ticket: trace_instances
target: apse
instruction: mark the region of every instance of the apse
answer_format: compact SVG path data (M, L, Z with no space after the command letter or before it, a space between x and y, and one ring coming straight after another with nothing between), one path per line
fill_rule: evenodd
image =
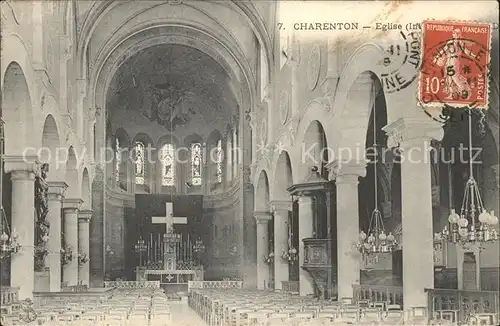
M106 107L113 127L122 126L131 134L148 130L149 134L153 139L157 139L163 135L175 134L179 140L195 132L206 138L213 129L222 130L238 116L238 105L234 94L232 82L226 71L211 57L203 52L188 46L175 44L162 44L143 49L123 63L114 76L107 93Z

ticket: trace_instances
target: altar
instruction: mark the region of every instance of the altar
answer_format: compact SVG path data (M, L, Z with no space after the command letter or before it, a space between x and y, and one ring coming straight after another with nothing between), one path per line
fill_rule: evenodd
M142 264L142 259L140 259L140 263L135 270L135 277L136 281L155 281L160 283L160 287L167 293L188 292L188 283L192 281L203 281L203 277L204 271L202 265L193 256L193 252L199 253L198 247L190 242L188 237L187 241L184 246L179 246L182 241L182 237L174 232L173 228L173 224L186 224L186 217L173 217L172 203L166 202L166 216L158 217L152 216L152 224L164 224L166 228L162 238L158 234L158 239L151 238L145 246L145 250L147 253L147 261L145 265ZM138 254L142 255L141 250Z
M136 281L159 281L162 288L167 292L188 292L188 282L193 281L203 281L203 269L187 270L168 270L152 269L136 268Z

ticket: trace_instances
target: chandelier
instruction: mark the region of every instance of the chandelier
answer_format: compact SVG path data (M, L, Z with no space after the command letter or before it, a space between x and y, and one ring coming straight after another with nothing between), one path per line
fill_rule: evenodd
M0 257L1 259L5 258L9 256L13 253L16 253L20 250L21 246L18 242L18 235L13 228L11 233L10 229L3 205L3 160L4 138L4 121L0 118L0 190L0 213L2 216L1 226L2 228L2 232L0 236Z
M368 258L369 255L374 255L375 260L378 261L378 254L392 253L396 246L396 241L394 236L390 231L387 235L384 226L382 214L378 208L378 184L377 171L378 153L376 120L375 95L373 91L373 134L374 142L373 147L375 155L373 163L374 169L374 195L375 207L371 215L368 229L366 234L362 229L360 232L358 241L356 245L357 250L362 254L364 258Z
M472 151L472 113L470 108L468 111L468 124L469 178L466 183L462 203L460 210L460 214L456 213L455 209L452 209L448 218L449 226L445 226L441 232L435 234L435 240L441 241L442 240L455 244L460 244L464 247L469 247L472 245L480 245L484 243L493 242L499 238L499 234L496 228L499 219L494 215L494 211L488 212L484 206L479 190L479 186L474 178L473 172Z
M147 246L141 236L137 241L137 242L134 246L134 251L138 253L147 251Z
M204 252L206 248L203 242L199 237L195 242L193 248L194 252L201 253L199 252Z

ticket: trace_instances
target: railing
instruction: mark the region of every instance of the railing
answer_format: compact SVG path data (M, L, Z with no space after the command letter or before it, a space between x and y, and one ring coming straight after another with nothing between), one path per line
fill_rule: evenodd
M479 314L495 314L498 321L499 317L499 291L470 291L451 289L425 289L428 298L429 316L432 318L438 315L440 311L446 310L456 312L458 323L466 323L469 317Z
M16 287L0 286L1 299L0 306L6 306L19 301L19 289L20 288Z
M397 304L403 307L403 288L395 286L373 285L365 284L361 285L355 284L353 287L353 293L355 301L362 300L368 300L372 302L385 302L388 304Z
M192 290L193 289L241 289L243 285L243 281L188 281L188 292Z
M160 288L160 282L158 281L105 281L104 283L104 287L107 288L111 288L111 287L120 289L125 288L133 289L150 288L156 289Z
M286 293L299 293L299 284L301 284L297 281L282 281L282 291Z
M61 288L61 292L87 292L88 290L88 286L86 285L75 285L73 286L69 286Z

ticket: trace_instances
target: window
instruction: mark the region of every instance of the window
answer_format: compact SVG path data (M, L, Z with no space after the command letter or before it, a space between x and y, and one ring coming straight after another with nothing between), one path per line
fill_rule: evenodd
M136 142L135 147L135 153L134 151L135 157L135 179L136 184L144 185L145 181L145 165L144 144L141 142Z
M199 143L195 143L191 144L191 181L193 185L197 186L201 185L202 179L202 156L201 144Z
M161 150L160 158L162 166L162 186L174 186L175 178L174 146L171 144L165 144Z
M115 176L116 182L119 182L120 180L120 174L121 156L121 152L120 143L118 138L116 138L115 145Z
M217 147L216 158L217 159L216 166L216 181L217 183L221 183L222 181L222 177L223 173L222 169L223 155L222 145L222 141L219 139L217 143Z

